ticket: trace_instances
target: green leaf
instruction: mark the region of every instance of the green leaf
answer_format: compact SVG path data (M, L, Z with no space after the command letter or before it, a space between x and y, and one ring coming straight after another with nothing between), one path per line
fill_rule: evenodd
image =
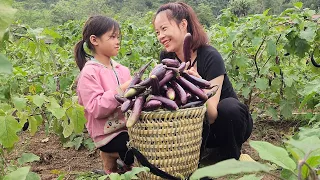
M62 123L63 129L63 134L65 138L69 137L72 133L74 129L74 126L71 121L69 125L67 121L65 121Z
M74 108L70 108L67 110L67 114L70 119L70 120L74 126L74 131L75 133L79 133L83 131L85 123L87 122L84 115L84 111L83 107L79 105L75 105L75 107Z
M121 180L121 175L117 173L112 173L109 175L107 176L111 179L109 180Z
M299 109L300 109L304 108L306 104L310 101L313 101L314 97L317 93L316 92L312 92L312 93L304 97L304 98L299 107Z
M6 57L2 54L0 54L0 74L3 73L7 74L11 74L12 72L12 65Z
M61 35L54 31L55 30L50 29L46 29L48 28L44 29L43 33L46 34L47 34L54 38L54 39L58 39L61 38Z
M27 100L24 98L16 97L12 97L12 101L15 107L16 108L21 111L26 107Z
M83 141L83 137L78 137L73 140L75 148L77 151L79 149Z
M30 166L26 166L28 167L23 167L19 168L16 170L12 172L5 176L3 180L26 180L26 178L30 170Z
M13 116L0 116L0 143L6 148L8 148L13 147L14 143L18 141L19 139L16 133L21 130L22 127Z
M267 52L269 56L275 56L276 54L276 42L273 40L271 39L267 41Z
M39 123L38 125L38 121L34 118L36 117L32 116L30 117L29 118L29 124L30 128L29 129L32 136L34 136L38 129Z
M314 39L316 35L316 30L318 30L310 27L309 27L307 28L306 29L306 30L300 32L300 35L299 35L301 39L304 39L308 41L308 42L312 42Z
M14 19L14 14L15 14L17 10L11 7L12 3L12 1L8 0L4 0L0 1L0 40L2 39L4 32L5 34L6 29L11 23Z
M291 139L287 141L287 143L301 150L306 154L316 150L319 149L320 149L320 139L316 136L312 136L301 140L296 140L291 138Z
M121 179L126 179L130 180L128 179L133 179L135 176L141 172L149 172L149 168L145 167L133 167L131 171L125 172L127 173L120 175L124 178Z
M290 170L284 169L281 171L281 177L287 180L297 180L297 176L292 172Z
M246 175L241 178L237 179L240 180L260 180L264 177L262 176L258 177L252 174L250 175Z
M51 97L49 98L50 102L49 106L47 107L48 111L52 113L57 119L62 119L60 118L64 117L65 113L65 109L61 108L61 106L59 105L54 97Z
M251 91L251 87L250 86L246 86L242 88L242 92L241 92L244 97L247 98L248 98L249 94Z
M33 103L39 107L41 107L45 101L45 97L46 98L43 94L39 95L36 95L32 96L32 99Z
M258 78L256 81L256 87L261 90L264 91L268 88L268 79L266 78Z
M284 100L280 102L280 111L281 115L282 115L286 118L288 118L292 116L292 114L293 106L291 102Z
M273 118L273 120L278 120L279 118L278 119L278 114L277 110L273 107L269 107L267 110L267 114Z
M250 141L250 146L254 148L254 149L258 151L260 158L270 161L284 168L292 171L293 173L296 167L296 163L289 157L289 155L286 150L280 147L275 146L267 142L257 141Z
M296 2L293 4L295 8L300 9L303 7L303 3L301 2Z
M26 180L41 180L40 176L37 174L33 172L29 172L26 178Z
M313 168L317 168L318 165L320 165L320 156L314 156L309 158L308 158L306 162L309 166ZM304 179L308 178L307 177L310 172L309 168L305 165L302 168L302 174Z
M231 174L246 173L259 172L261 171L265 172L269 172L271 169L267 166L263 164L256 162L252 162L238 161L234 159L229 159L207 167L201 168L195 171L190 178L190 180L200 179L200 178L208 176L209 177L219 177Z
M18 157L18 162L21 166L22 165L29 162L39 161L40 159L40 157L32 153L23 153L21 157L19 159Z

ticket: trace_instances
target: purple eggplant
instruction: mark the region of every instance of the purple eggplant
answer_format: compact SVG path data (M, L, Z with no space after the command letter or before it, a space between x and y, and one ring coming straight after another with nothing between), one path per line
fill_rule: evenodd
M164 59L160 62L163 62L161 63L169 67L175 67L176 68L180 66L180 62L178 60L174 59Z
M172 87L176 93L177 93L179 98L180 98L181 102L182 105L187 103L187 95L184 89L174 80L173 80L170 82Z
M156 96L152 95L148 97L148 100L157 100L161 101L164 107L170 110L178 110L179 108L175 101L169 99L165 97L160 96Z
M182 73L182 76L192 83L200 87L201 88L209 88L211 85L212 84L208 81L204 79L191 75L190 75L187 73Z
M131 110L132 105L133 107L134 102L135 101L131 99L127 99L121 106L121 111L124 113L128 111L130 108Z
M176 78L178 83L184 88L190 92L191 93L197 96L201 99L203 100L207 100L208 98L208 96L201 90L203 89L201 89L192 83L181 76L177 76Z
M145 97L143 96L138 96L135 100L132 111L128 119L127 120L126 125L129 129L130 128L136 123L140 116L145 102Z
M143 107L143 110L146 111L152 111L157 109L161 107L162 106L162 102L158 100L151 100L147 102L146 102Z
M187 33L184 38L183 48L184 60L186 62L191 62L191 51L192 35L189 33ZM188 70L190 67L189 65Z

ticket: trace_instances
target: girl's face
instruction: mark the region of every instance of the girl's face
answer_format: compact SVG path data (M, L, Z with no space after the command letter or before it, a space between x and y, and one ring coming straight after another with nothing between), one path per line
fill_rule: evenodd
M177 52L182 51L183 47L183 43L184 37L187 32L187 22L186 20L182 20L178 25L173 19L169 20L166 11L162 11L157 15L154 21L154 25L157 36L157 38L161 44L165 47L166 51L171 52Z
M120 36L119 32L111 30L107 32L100 37L96 38L94 43L93 43L95 47L95 51L98 55L99 54L109 57L115 56L117 55L120 48Z

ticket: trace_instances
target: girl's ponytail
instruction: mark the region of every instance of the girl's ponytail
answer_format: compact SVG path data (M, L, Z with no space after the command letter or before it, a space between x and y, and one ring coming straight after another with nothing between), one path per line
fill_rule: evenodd
M80 71L82 70L84 66L87 61L86 59L87 55L85 51L83 46L85 41L84 40L80 40L75 46L74 52L75 58L75 60L79 69L80 69Z

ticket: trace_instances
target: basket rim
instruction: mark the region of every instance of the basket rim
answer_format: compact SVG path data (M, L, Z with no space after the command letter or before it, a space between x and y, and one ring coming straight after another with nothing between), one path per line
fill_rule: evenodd
M179 112L188 111L200 109L206 108L206 106L204 103L203 105L195 107L180 109L175 110L171 110L159 109L151 111L141 111L141 115L145 115L153 113L166 113ZM129 115L132 111L133 110L129 110L125 113L129 113Z

